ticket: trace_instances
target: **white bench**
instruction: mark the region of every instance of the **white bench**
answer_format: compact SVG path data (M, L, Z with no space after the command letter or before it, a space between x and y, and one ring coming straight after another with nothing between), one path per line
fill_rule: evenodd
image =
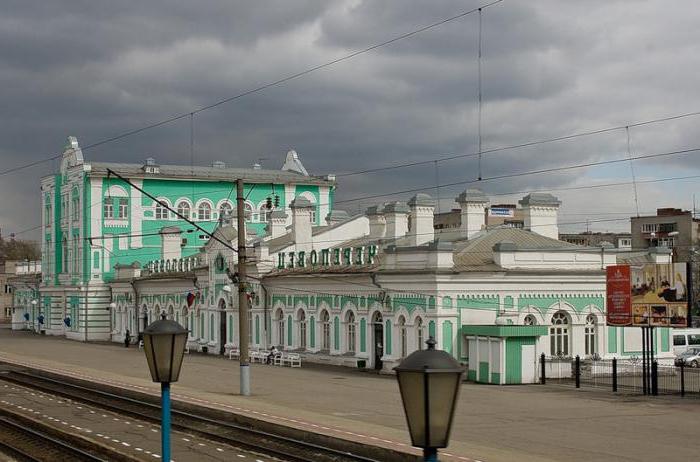
M283 357L282 362L287 364L291 367L301 367L301 358L299 354L295 353L289 353Z

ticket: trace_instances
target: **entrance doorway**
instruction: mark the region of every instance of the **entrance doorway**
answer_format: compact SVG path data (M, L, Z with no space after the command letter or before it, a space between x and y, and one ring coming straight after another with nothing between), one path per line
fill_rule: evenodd
M222 299L219 304L219 351L220 355L225 355L225 345L227 338L227 334L226 323L227 319L226 312L226 302Z
M372 321L373 329L373 347L374 369L377 370L381 370L383 365L381 359L384 352L384 332L384 328L382 314L378 312L373 315Z

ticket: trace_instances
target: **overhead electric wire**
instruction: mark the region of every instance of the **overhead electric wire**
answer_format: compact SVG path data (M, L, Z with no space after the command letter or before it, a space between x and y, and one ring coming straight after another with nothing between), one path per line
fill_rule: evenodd
M444 187L473 184L488 181L555 172L618 163L633 160L655 158L687 154L700 151L700 148L687 149L661 153L651 154L608 160L604 161L590 162L536 170L499 175L484 178L480 180L469 180L442 184L438 187ZM407 189L386 193L375 194L357 197L349 199L335 201L336 204L389 196L394 195L429 190L435 188L434 184L429 186Z
M408 38L482 10L500 3L505 0L494 0L479 7L468 10L410 31L386 40L323 63L258 86L184 113L178 114L162 120L103 139L85 146L82 150L87 150L141 133L177 121L231 102L299 78L334 65ZM32 163L19 166L0 172L0 176L32 166L59 158L63 154L58 154Z

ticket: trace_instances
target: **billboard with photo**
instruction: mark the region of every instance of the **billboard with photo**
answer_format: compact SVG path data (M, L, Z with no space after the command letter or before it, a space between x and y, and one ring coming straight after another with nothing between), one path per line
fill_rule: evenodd
M646 264L630 266L632 306L632 326L687 327L687 309L688 299L686 275L686 263L676 263L674 264Z

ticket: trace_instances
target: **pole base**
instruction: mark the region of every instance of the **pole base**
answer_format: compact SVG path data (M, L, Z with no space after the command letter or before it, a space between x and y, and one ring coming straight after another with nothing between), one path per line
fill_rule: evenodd
M425 462L438 462L438 460L437 456L438 452L436 448L424 448L423 453Z
M243 396L250 396L251 392L250 381L250 368L248 364L240 364L240 394Z

